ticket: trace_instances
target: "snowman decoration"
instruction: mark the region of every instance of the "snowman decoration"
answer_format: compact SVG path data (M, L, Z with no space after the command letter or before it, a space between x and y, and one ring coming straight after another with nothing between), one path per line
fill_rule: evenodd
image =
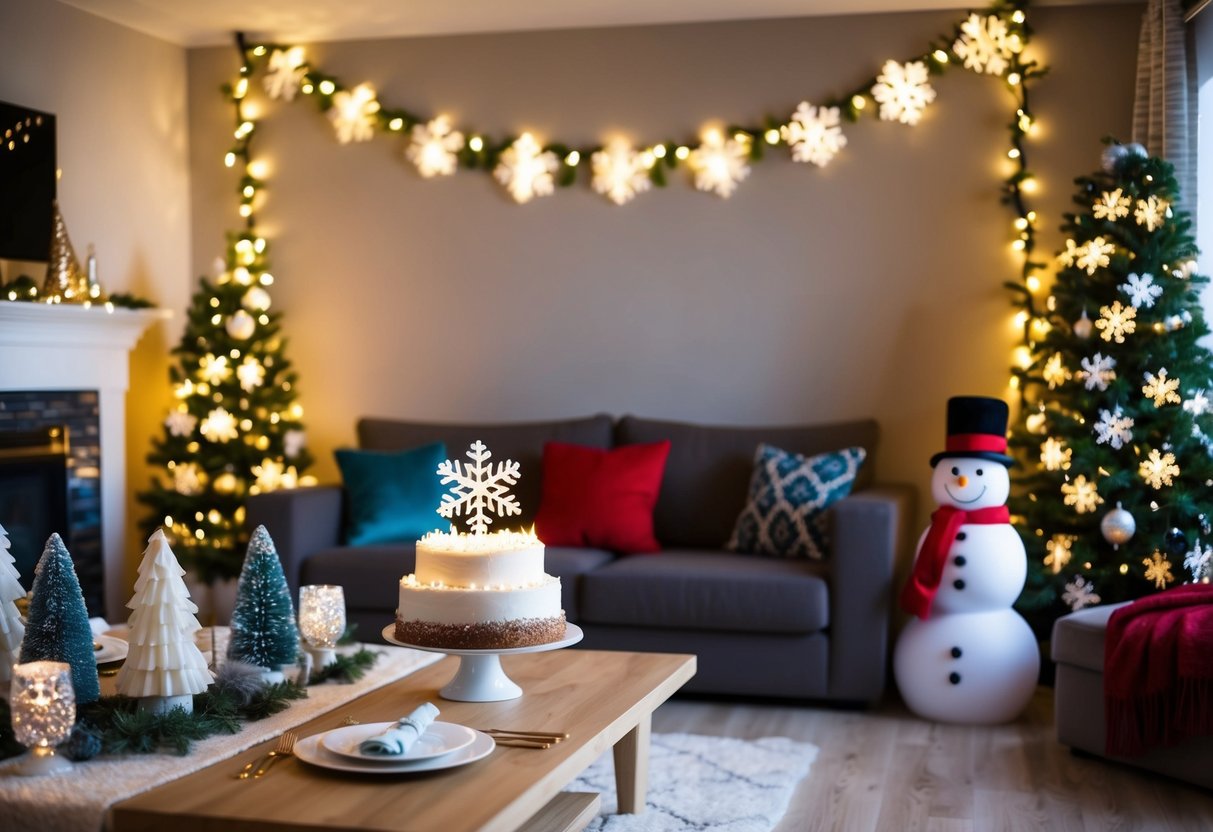
M982 397L955 397L948 401L946 450L933 456L932 496L939 507L932 515L931 525L920 540L911 576L901 594L901 607L914 616L899 637L894 654L894 675L907 707L922 717L943 722L991 724L1012 720L1023 710L1035 690L1041 661L1036 640L1026 621L1011 608L1025 584L1027 566L1024 546L1010 522L1006 503L1010 488L1009 467L1014 460L1006 454L1007 404L1001 400Z

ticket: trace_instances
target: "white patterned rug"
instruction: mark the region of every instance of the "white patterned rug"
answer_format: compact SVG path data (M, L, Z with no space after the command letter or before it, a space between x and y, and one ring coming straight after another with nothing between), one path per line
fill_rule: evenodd
M569 785L568 790L598 792L602 801L602 814L587 827L588 832L769 832L784 815L796 785L808 772L818 753L818 747L778 736L752 740L687 734L652 734L646 811L638 815L617 815L614 770L611 753L605 754Z

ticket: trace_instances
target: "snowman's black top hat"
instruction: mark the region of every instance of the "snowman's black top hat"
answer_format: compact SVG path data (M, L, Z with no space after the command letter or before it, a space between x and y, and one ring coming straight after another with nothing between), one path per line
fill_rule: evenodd
M1015 465L1014 459L1006 453L1007 448L1006 431L1009 414L1009 407L1003 400L987 397L963 396L950 398L947 404L947 429L946 450L932 456L930 462L932 468L943 458L972 458L987 459L1008 466Z

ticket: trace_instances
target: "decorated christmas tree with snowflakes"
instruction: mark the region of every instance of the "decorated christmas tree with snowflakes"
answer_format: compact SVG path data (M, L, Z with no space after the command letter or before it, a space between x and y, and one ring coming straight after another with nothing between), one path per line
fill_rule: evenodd
M303 484L303 473L313 460L304 445L301 407L296 400L297 377L286 354L279 313L272 310L269 291L274 279L267 269L265 240L249 232L233 236L225 262L214 282L203 278L190 306L182 340L174 350L177 362L169 369L176 401L165 417L163 434L155 440L148 461L163 469L150 488L138 496L151 509L145 520L149 536L156 528L164 526L183 565L206 581L239 575L247 536L243 530L244 501L250 495Z
M1200 291L1209 279L1195 273L1196 250L1189 216L1177 207L1177 184L1170 165L1136 145L1113 145L1105 150L1101 172L1077 180L1076 213L1067 215L1062 228L1067 237L1052 291L1028 329L1039 339L1026 345L1032 358L1017 374L1025 402L1010 442L1019 462L1012 510L1028 550L1029 578L1018 606L1039 613L1041 622L1073 609L1136 598L1188 580L1208 579L1213 540L1213 504L1207 499L1213 479L1213 412L1213 354L1198 342L1210 332L1200 306Z

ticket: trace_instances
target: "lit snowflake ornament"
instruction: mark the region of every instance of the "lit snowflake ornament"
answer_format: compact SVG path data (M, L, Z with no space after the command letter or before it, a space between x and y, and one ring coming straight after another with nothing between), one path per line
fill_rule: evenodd
M411 131L409 144L405 151L406 158L415 165L421 176L425 178L450 175L456 171L458 160L457 153L465 146L465 139L462 133L453 129L447 116L441 115L424 124L415 124Z
M519 463L509 460L498 462L495 468L489 461L492 455L483 442L478 440L472 444L466 454L472 461L461 467L461 462L448 460L441 462L437 470L443 485L454 484L451 488L452 494L444 494L438 512L442 516L448 518L464 516L473 534L484 534L493 521L488 512L503 518L521 513L519 502L507 487L516 483L519 475Z
M1100 337L1104 340L1110 342L1114 341L1119 344L1124 343L1126 335L1131 334L1136 331L1136 308L1130 306L1125 308L1118 299L1110 306L1101 307L1099 319L1095 321L1095 325L1100 331Z
M1060 386L1072 378L1072 373L1064 366L1062 353L1054 353L1047 361L1042 370L1042 377L1048 384L1050 390Z
M207 354L199 361L199 373L202 379L212 385L216 385L226 380L231 374L231 369L229 365L227 356L216 356L212 354Z
M1085 479L1085 475L1079 475L1071 482L1062 483L1061 488L1064 504L1073 507L1077 514L1092 513L1105 501L1098 493L1096 482Z
M1203 547L1198 539L1192 549L1185 555L1184 566L1190 573L1194 582L1207 582L1213 578L1213 546Z
M1174 480L1181 472L1173 453L1169 452L1161 453L1156 448L1149 452L1148 457L1140 463L1139 474L1148 485L1157 490L1161 490L1165 486L1172 486Z
M1120 408L1116 408L1114 412L1101 408L1099 421L1094 425L1097 444L1108 444L1113 448L1118 450L1132 440L1132 433L1131 429L1135 423L1134 419L1123 415Z
M1202 389L1193 393L1190 398L1186 399L1182 405L1183 410L1189 413L1195 418L1210 412L1210 400Z
M283 463L267 457L258 465L252 466L251 471L255 477L255 487L258 492L268 492L276 490L282 485L282 478L285 468Z
M1150 558L1143 559L1142 563L1146 567L1144 575L1145 579L1154 582L1156 589L1165 589L1168 583L1174 582L1175 578L1172 572L1170 563L1160 552L1155 551Z
M1169 203L1165 200L1150 195L1146 200L1137 200L1134 217L1137 224L1145 226L1148 232L1152 232L1162 226L1169 211Z
M1058 262L1067 267L1073 267L1076 260L1079 255L1083 253L1084 249L1080 248L1073 239L1066 239L1066 250L1060 253L1057 257Z
M560 165L555 153L543 149L529 132L525 132L501 153L498 163L494 170L494 176L506 188L517 203L524 204L537 196L546 196L554 193L554 180L553 175Z
M211 442L226 443L231 440L238 438L237 421L235 416L221 406L211 411L203 420L200 427L201 434Z
M690 152L688 162L694 173L694 184L698 190L712 192L723 198L731 196L738 184L746 179L751 171L748 164L749 146L733 138L727 138L718 130L709 130L704 134L700 145Z
M1129 296L1131 305L1136 308L1144 307L1149 308L1153 307L1156 299L1163 294L1163 287L1155 283L1152 275L1148 274L1139 275L1135 273L1129 273L1125 284L1121 284L1118 288Z
M1076 535L1054 534L1046 544L1047 554L1043 562L1046 567L1051 567L1053 574L1058 574L1072 560L1072 544L1078 540Z
M364 83L349 91L342 90L334 93L328 115L336 132L338 141L343 144L354 142L368 141L373 138L376 121L376 113L381 109L374 89L370 84Z
M1076 576L1074 580L1065 584L1065 590L1062 595L1062 601L1068 605L1072 611L1077 611L1085 607L1099 604L1101 600L1100 596L1095 592L1094 584L1085 580L1082 576Z
M1119 218L1123 218L1129 215L1132 202L1130 198L1124 195L1122 189L1118 188L1111 192L1103 192L1100 199L1093 204L1093 214L1096 219L1106 219L1114 221Z
M591 154L592 186L596 192L605 196L616 205L622 205L630 201L638 194L649 190L652 184L644 158L625 141L616 138L603 149Z
M1075 249L1074 265L1086 271L1088 275L1094 275L1098 269L1109 265L1110 261L1109 257L1115 250L1115 246L1101 236L1097 236L1087 243Z
M291 101L300 87L307 70L303 47L295 46L288 49L275 49L271 52L268 62L268 66L263 82L266 92L271 98Z
M244 360L236 369L236 374L242 389L246 392L250 393L263 384L266 371L263 365L254 356L246 356Z
M1114 358L1097 353L1089 358L1084 357L1080 360L1085 389L1092 390L1106 391L1111 381L1115 380L1116 376L1114 369L1117 363Z
M1166 369L1162 367L1157 375L1148 372L1144 374L1145 384L1142 388L1142 392L1145 397L1152 400L1156 408L1160 408L1168 404L1178 404L1183 400L1178 392L1180 381L1175 378L1168 378Z
M173 467L174 485L174 490L184 496L194 496L202 492L204 485L204 475L201 468L194 462L178 463Z
M904 124L917 125L927 105L935 99L936 93L929 81L929 73L925 63L918 61L902 64L894 60L888 60L883 66L882 71L871 91L873 99L880 103L879 118L886 121L898 121Z
M181 437L188 436L192 434L197 424L197 417L191 414L187 411L179 410L170 411L164 422L166 428L172 436Z
M789 122L780 129L781 136L791 149L793 161L810 163L820 167L827 165L848 143L841 127L839 107L814 106L803 100L790 118Z
M284 432L283 437L283 453L288 458L296 458L306 445L306 435L305 431L297 429L291 429Z
M959 37L953 45L952 50L955 55L963 60L964 67L979 73L1002 75L1008 67L1013 52L1006 22L998 16L973 13L961 24Z
M1072 449L1065 447L1062 441L1053 437L1049 437L1041 445L1041 452L1040 459L1046 470L1053 471L1068 469L1071 463Z

